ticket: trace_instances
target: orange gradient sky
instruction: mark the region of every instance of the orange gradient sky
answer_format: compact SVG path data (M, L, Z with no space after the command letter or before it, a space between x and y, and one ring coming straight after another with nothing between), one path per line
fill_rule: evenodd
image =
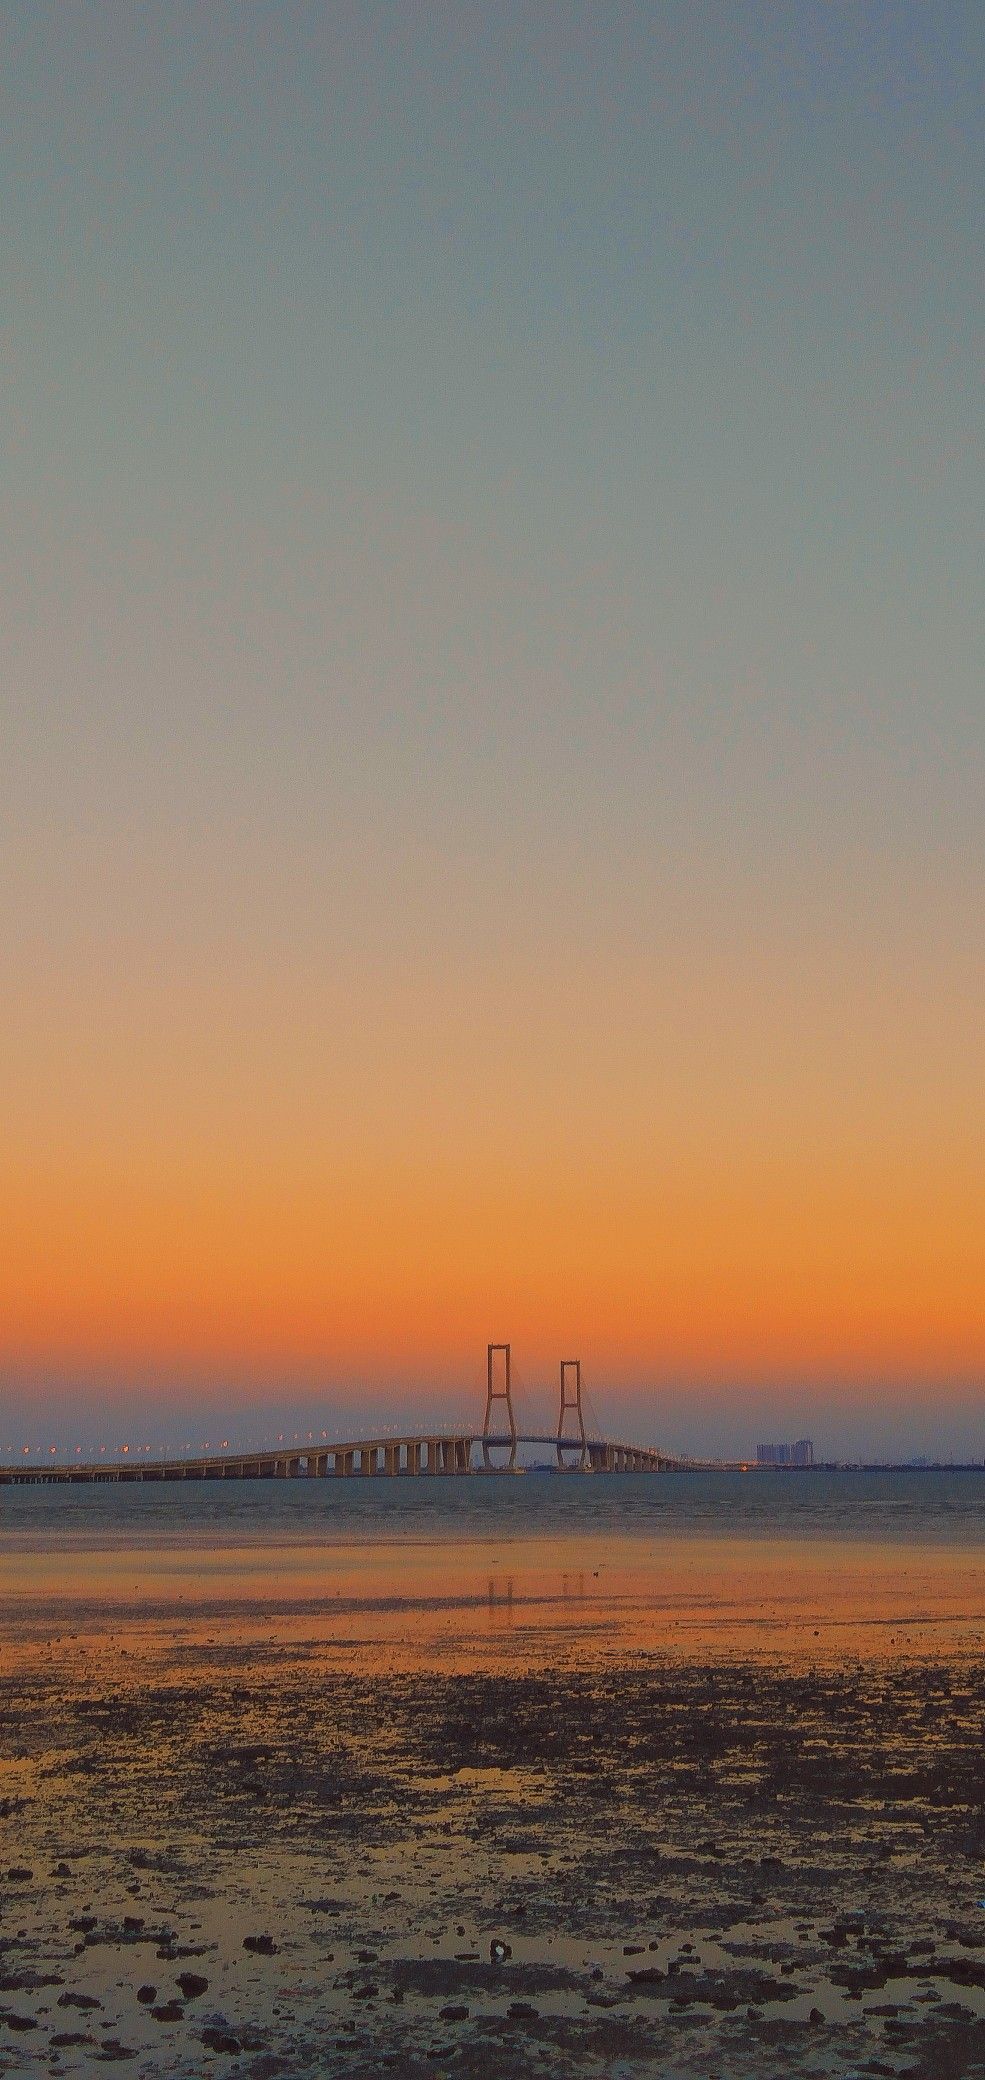
M760 1421L844 1447L981 1452L985 1324L985 736L980 383L984 20L979 12L770 8L470 8L353 6L187 14L102 5L75 17L43 0L13 30L0 96L0 171L8 201L7 442L0 494L0 1414L90 1436L106 1412L146 1406L156 1425L354 1404L398 1410L408 1393L472 1405L488 1338L509 1338L531 1382L572 1351L643 1435L747 1450Z
M39 1023L40 976L7 1009L8 1122L0 1244L0 1299L7 1351L19 1372L174 1373L193 1402L198 1380L232 1376L253 1403L276 1381L357 1400L369 1380L448 1384L471 1378L486 1335L510 1335L532 1376L548 1375L566 1347L592 1352L592 1372L618 1380L691 1379L712 1399L732 1380L847 1382L891 1403L902 1382L964 1383L982 1369L983 1096L964 1037L977 1016L970 916L920 917L916 890L905 920L830 907L760 901L718 934L691 890L677 919L625 943L580 918L561 948L515 901L513 944L490 957L477 919L473 951L454 960L422 934L418 961L288 957L287 948L219 947L176 976L147 945L113 966L82 945L70 990L67 948Z

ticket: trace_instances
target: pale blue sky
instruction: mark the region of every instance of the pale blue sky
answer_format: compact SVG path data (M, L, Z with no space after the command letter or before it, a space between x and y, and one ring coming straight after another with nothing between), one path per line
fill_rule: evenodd
M536 1033L550 1021L559 970L612 1004L643 975L688 994L690 947L707 970L762 971L764 1001L779 993L779 1082L815 1045L825 974L842 978L828 1038L848 1087L859 1045L896 1121L893 1160L906 1171L906 1117L969 1152L985 1142L985 1112L968 1107L983 1039L983 326L985 9L974 0L891 4L628 4L113 4L1 5L0 862L12 1117L43 1145L77 1032L103 1044L155 1012L194 1066L196 1036L223 1023L203 976L264 974L302 1026L313 971L374 984L373 1018L400 1034L410 974L431 978L465 1031L478 990ZM79 1074L79 1113L110 1137L120 1124L96 1068ZM544 1100L540 1069L531 1080L527 1124ZM594 1069L571 1095L590 1110ZM866 1143L861 1083L851 1129ZM461 1084L447 1121L468 1115Z

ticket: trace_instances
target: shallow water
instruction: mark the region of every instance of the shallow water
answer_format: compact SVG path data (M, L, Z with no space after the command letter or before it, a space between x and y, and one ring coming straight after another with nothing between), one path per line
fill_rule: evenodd
M263 1482L157 1487L28 1488L0 1490L0 1628L9 1641L70 1624L100 1629L126 1622L133 1646L178 1620L186 1628L222 1622L225 1637L297 1633L342 1650L385 1642L407 1667L437 1655L464 1665L498 1655L613 1657L638 1649L809 1655L979 1649L985 1642L985 1472L867 1474L707 1474Z

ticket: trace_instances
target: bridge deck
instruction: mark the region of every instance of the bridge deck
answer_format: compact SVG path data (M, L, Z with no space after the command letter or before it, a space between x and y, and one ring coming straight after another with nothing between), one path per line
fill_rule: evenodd
M594 1438L585 1440L545 1433L479 1435L467 1432L423 1432L403 1437L380 1437L337 1443L158 1460L139 1458L60 1463L55 1461L0 1467L0 1485L170 1482L192 1480L383 1476L398 1477L517 1470L512 1463L515 1445L553 1448L561 1465L565 1455L577 1454L585 1470L596 1472L661 1471L677 1462L655 1449ZM511 1457L509 1466L497 1466L491 1455L505 1451Z

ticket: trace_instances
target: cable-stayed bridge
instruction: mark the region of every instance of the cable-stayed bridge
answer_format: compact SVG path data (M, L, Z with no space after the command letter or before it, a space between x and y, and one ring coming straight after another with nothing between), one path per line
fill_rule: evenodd
M0 1468L0 1485L267 1479L380 1476L461 1475L477 1472L520 1472L520 1448L537 1447L553 1450L558 1468L596 1473L658 1472L681 1462L652 1447L614 1441L587 1426L580 1359L561 1360L557 1428L552 1432L524 1430L516 1419L510 1344L487 1347L487 1391L482 1430L423 1428L405 1436L379 1435L337 1443L321 1442L245 1452L207 1453L200 1457L146 1458L18 1464Z

